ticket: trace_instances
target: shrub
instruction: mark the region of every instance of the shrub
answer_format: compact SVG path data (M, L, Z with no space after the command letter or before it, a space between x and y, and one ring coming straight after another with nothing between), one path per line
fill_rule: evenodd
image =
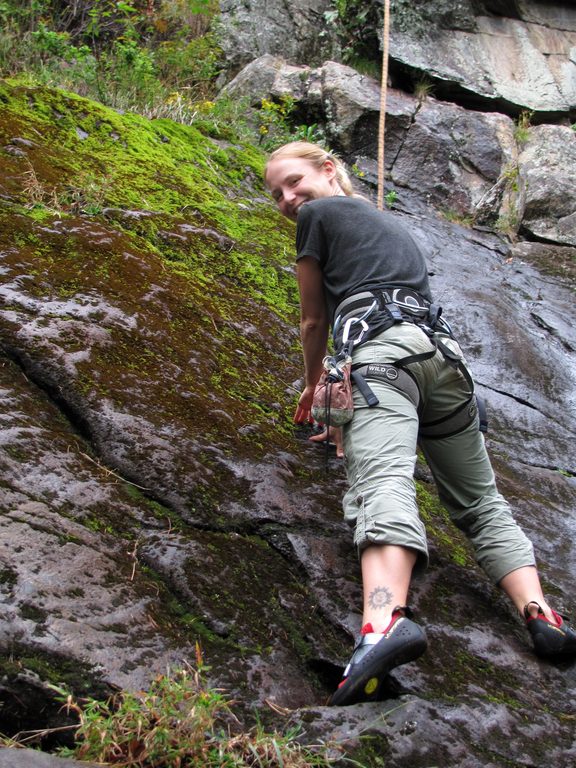
M123 692L104 702L91 699L78 701L61 689L55 689L69 711L77 714L79 721L76 734L77 745L73 749L61 748L59 756L133 768L245 768L253 766L260 768L300 768L328 766L333 762L325 746L303 747L296 740L297 734L293 731L283 735L277 733L267 734L260 725L247 732L243 731L231 708L231 704L220 691L206 687L198 670L182 669L171 675L157 677L147 692L131 693Z
M145 112L166 101L174 91L185 89L192 98L205 99L211 95L215 79L219 72L220 51L210 31L211 20L219 9L215 0L163 0L159 2L131 3L120 0L77 0L73 4L40 0L31 0L24 9L18 0L0 0L0 76L20 76L28 82L65 89L115 108Z

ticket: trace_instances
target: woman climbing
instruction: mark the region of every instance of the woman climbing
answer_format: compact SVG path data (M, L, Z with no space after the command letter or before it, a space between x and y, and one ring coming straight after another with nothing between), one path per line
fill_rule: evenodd
M412 620L407 601L413 568L427 565L426 531L418 513L413 475L418 442L434 476L441 499L455 524L466 533L485 572L510 598L526 622L537 655L555 659L576 655L576 633L546 602L537 572L532 544L515 521L506 500L499 494L484 442L473 384L461 350L432 300L424 256L403 225L391 212L378 211L369 201L355 194L344 164L333 154L309 142L292 142L270 154L264 180L281 213L297 223L296 242L305 384L294 416L296 423L310 420L314 389L323 371L330 326L338 348L344 333L352 349L353 370L360 374L377 404L369 406L361 387L354 386L354 416L341 430L331 427L316 439L334 438L339 455L345 455L349 486L343 501L345 519L355 528L354 541L359 551L363 588L363 619L360 639L330 704L343 705L377 698L382 682L391 669L418 658L428 646L424 630Z

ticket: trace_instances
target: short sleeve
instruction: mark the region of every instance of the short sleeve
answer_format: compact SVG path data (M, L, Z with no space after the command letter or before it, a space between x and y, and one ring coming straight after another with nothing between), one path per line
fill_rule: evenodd
M296 242L297 260L306 256L310 256L314 258L322 264L325 260L326 254L326 245L323 227L320 218L312 205L308 204L304 204L301 208L298 214L297 223Z

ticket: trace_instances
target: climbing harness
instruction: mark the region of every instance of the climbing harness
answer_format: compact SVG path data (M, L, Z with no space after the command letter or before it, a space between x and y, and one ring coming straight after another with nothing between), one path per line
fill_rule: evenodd
M406 367L414 363L430 359L439 351L449 365L459 370L466 380L471 393L470 398L449 415L432 422L420 423L419 435L427 439L447 437L463 431L478 417L480 431L487 432L486 410L483 401L474 393L474 384L466 366L462 362L461 358L442 340L441 335L454 339L451 328L442 316L442 307L428 301L416 291L405 287L388 287L355 294L345 299L336 309L333 330L334 349L338 350L336 358L340 355L350 356L354 348L398 323L409 322L416 324L428 337L432 348L426 352L408 356L389 364L375 363L352 365L351 378L370 407L377 405L378 399L368 384L368 380L380 380L397 389L420 411L421 398L416 379Z

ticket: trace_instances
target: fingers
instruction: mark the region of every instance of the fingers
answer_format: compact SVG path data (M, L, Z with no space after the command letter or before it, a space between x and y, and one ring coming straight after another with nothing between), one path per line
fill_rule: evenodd
M307 423L311 424L315 422L311 415L310 408L304 407L298 405L293 418L293 422L297 424L302 424Z
M330 430L331 435L336 447L336 454L338 458L344 458L343 438L342 429L341 427L331 427Z
M314 387L310 386L305 387L305 388L300 396L293 421L300 424L307 423L312 424L314 421L311 415L311 410L313 401Z

